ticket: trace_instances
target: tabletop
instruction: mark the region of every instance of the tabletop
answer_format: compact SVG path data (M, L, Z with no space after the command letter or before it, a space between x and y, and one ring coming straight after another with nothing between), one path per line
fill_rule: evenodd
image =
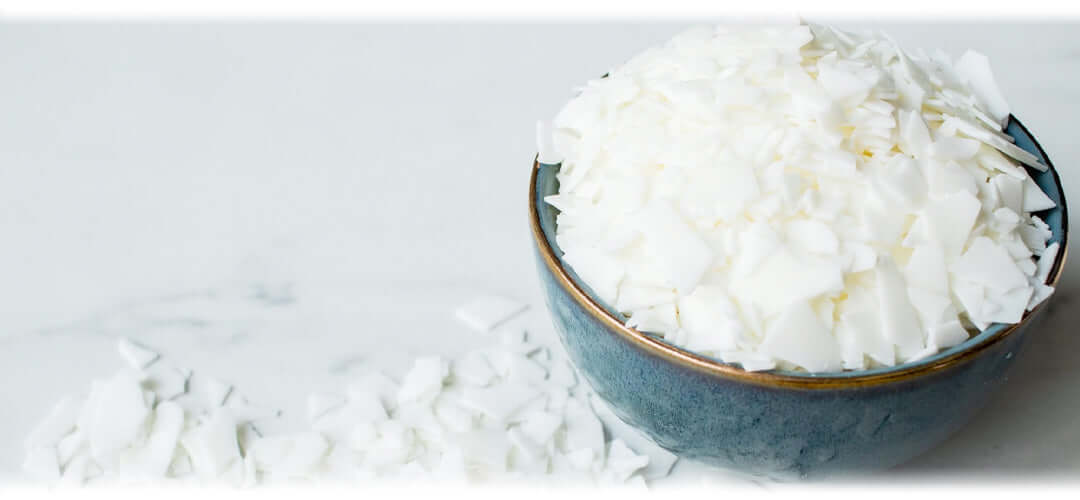
M109 375L121 365L113 351L116 337L134 338L191 367L230 381L258 400L285 409L282 427L298 426L306 393L342 386L354 366L374 364L394 373L416 354L460 352L485 340L453 319L453 309L475 294L494 293L527 302L529 330L551 335L530 251L526 203L536 120L552 117L576 86L693 24L527 24L491 21L472 24L389 24L249 22L8 22L0 24L0 400L0 479L18 477L23 434L64 394L86 390L91 379ZM1080 365L1071 357L1080 350L1071 303L1080 292L1080 260L1071 260L1041 330L1033 333L1006 386L970 424L944 444L911 462L869 479L899 481L936 478L1068 476L1080 474ZM1061 173L1068 199L1080 200L1080 145L1068 117L1080 110L1080 31L1069 25L1025 24L858 23L845 19L840 26L884 28L906 47L943 48L955 56L972 47L988 55L1014 113L1034 132ZM721 477L723 472L680 462L671 479Z

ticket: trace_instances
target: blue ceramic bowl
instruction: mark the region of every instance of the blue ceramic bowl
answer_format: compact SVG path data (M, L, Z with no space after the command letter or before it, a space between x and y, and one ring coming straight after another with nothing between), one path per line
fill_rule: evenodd
M543 202L543 197L557 192L556 165L534 164L530 185L530 217L536 260L549 311L563 343L579 371L622 420L649 434L657 443L680 456L772 479L814 478L880 470L900 464L932 448L967 423L999 387L1046 308L1046 302L1027 314L1018 325L993 325L958 346L921 361L883 369L823 374L784 372L751 372L674 346L659 338L624 326L625 317L599 299L563 261L554 237L557 210ZM1006 131L1019 146L1037 156L1051 168L1046 172L1028 171L1058 207L1039 214L1053 230L1052 241L1062 244L1048 281L1053 285L1060 276L1067 250L1067 210L1059 177L1034 137L1013 117Z

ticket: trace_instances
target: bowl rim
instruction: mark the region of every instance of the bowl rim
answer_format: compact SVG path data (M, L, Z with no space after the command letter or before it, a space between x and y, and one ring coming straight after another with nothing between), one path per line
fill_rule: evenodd
M541 259L559 284L585 311L620 336L637 346L665 360L707 375L762 386L805 389L830 389L877 386L935 374L972 360L986 350L1004 340L1037 315L1051 299L1045 300L1030 311L1026 311L1020 322L1006 326L996 333L975 344L929 363L921 364L903 364L886 371L857 376L857 371L846 372L855 375L794 375L764 371L748 371L662 341L627 326L612 315L570 276L542 229L539 215L536 184L541 166L537 155L534 159L529 184L529 214L531 233ZM1056 170L1045 152L1034 136L1015 116L1010 115L1009 121L1015 123L1030 139L1044 161L1060 194L1060 207L1062 214L1062 236L1055 263L1050 272L1047 283L1056 287L1064 268L1068 252L1068 214L1064 188Z

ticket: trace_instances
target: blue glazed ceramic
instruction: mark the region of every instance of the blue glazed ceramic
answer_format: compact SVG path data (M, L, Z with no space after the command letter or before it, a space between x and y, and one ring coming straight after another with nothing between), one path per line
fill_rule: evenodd
M549 310L563 343L579 371L621 419L649 434L657 443L679 455L747 473L778 479L810 478L851 474L888 468L908 460L935 446L968 422L1002 383L1029 335L1035 330L1047 303L1033 310L1018 325L993 325L962 344L930 358L895 367L865 371L823 374L784 372L752 372L677 348L657 337L624 327L624 316L599 300L562 259L554 237L556 209L543 202L543 197L557 192L556 165L534 165L530 186L530 215L536 259ZM1067 212L1060 180L1052 165L1047 173L1028 169L1037 183L1058 206L1039 215L1053 228L1052 241L1062 244L1048 282L1056 284L1067 254ZM1029 132L1013 117L1006 131L1022 148L1038 156L1047 166L1051 163Z

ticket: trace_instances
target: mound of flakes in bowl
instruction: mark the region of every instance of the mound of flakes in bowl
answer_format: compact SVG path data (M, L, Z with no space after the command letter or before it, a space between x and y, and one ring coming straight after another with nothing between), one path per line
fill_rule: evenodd
M852 34L817 25L793 24L788 26L699 28L684 33L662 46L644 51L603 78L591 81L560 111L552 124L539 126L540 163L561 163L558 193L544 199L559 210L556 237L565 261L600 298L628 316L627 326L662 335L668 342L754 370L777 369L828 372L890 366L923 358L968 340L971 331L996 323L1014 323L1054 291L1046 283L1058 249L1047 225L1035 213L1055 207L1022 165L1044 172L1047 168L1002 132L1010 112L992 77L986 57L971 50L955 61L943 52L908 54L884 35Z

